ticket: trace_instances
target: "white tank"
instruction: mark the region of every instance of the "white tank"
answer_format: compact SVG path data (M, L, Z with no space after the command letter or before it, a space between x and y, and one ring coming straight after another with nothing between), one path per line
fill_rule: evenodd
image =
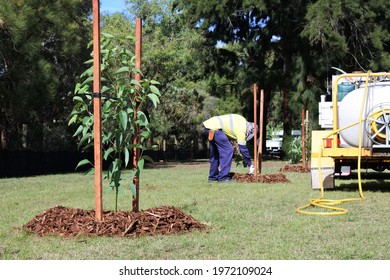
M367 93L366 101L364 102L363 117L368 119L362 124L362 147L370 148L374 145L389 145L390 131L390 82L378 82L369 86ZM348 93L339 104L338 118L339 122L339 128L342 128L359 121L364 94L364 88L365 84L362 84L361 87ZM340 132L340 147L359 147L359 124L352 127L341 131Z

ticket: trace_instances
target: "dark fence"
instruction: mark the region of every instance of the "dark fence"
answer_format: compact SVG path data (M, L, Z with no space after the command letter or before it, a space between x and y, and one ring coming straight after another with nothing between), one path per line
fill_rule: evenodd
M76 167L79 161L86 158L93 162L93 154L87 154L74 151L43 152L24 151L0 151L0 177L18 177L49 174L64 173L76 172ZM83 171L83 169L79 169L78 171Z
M87 167L75 169L79 161L83 159L88 159L93 163L94 158L93 153L83 153L75 151L38 152L28 151L14 151L0 150L0 178L11 177L22 177L39 175L56 174L79 172L83 172L87 170ZM155 162L168 161L187 161L200 158L207 158L207 151L203 151L194 153L190 150L184 150L168 149L165 151L147 151L147 153ZM103 162L103 169L108 168L108 162Z

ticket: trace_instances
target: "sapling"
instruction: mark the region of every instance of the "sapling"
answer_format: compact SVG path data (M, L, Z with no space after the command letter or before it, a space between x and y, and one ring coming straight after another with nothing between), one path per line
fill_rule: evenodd
M135 55L123 43L130 39L124 40L108 34L101 34L101 81L102 85L100 96L102 100L101 116L103 159L110 163L105 177L109 182L108 187L115 191L115 211L118 211L118 197L120 185L127 185L136 200L136 192L133 178L140 175L143 169L145 160L152 161L150 157L144 154L145 150L153 148L146 146L146 141L151 135L148 118L145 109L149 108L151 104L156 108L159 103L160 92L157 87L158 81L144 79L138 81L133 78L135 73L143 74L135 67ZM93 70L92 66L79 76L85 80L75 85L74 107L70 115L69 125L78 125L73 136L78 138L78 145L80 149L86 150L93 146L93 122L94 122L92 109L93 96L91 92L93 77ZM122 171L132 164L131 155L134 148L139 150L139 158L137 164L133 167L129 178L124 179ZM93 173L93 165L88 159L79 162L78 167L88 164L92 166L88 173ZM93 60L88 60L86 64L92 64Z

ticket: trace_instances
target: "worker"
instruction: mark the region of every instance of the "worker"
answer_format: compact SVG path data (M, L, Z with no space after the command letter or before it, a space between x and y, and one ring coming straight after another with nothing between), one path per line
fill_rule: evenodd
M208 180L210 181L226 182L231 180L229 175L233 157L234 149L229 139L237 140L239 149L243 157L244 165L249 167L249 174L254 174L254 167L250 157L249 152L246 146L246 142L252 139L255 132L254 123L247 121L243 116L236 114L226 114L228 115L215 116L203 122L204 127L204 131L207 136L210 144L210 167Z

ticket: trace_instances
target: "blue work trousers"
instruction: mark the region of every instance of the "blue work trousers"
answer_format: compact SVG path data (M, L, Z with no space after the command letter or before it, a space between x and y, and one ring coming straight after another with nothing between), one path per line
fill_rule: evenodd
M231 168L234 150L231 143L225 133L221 130L215 130L214 137L212 141L210 141L210 168L208 181L224 181L230 179L229 175Z

